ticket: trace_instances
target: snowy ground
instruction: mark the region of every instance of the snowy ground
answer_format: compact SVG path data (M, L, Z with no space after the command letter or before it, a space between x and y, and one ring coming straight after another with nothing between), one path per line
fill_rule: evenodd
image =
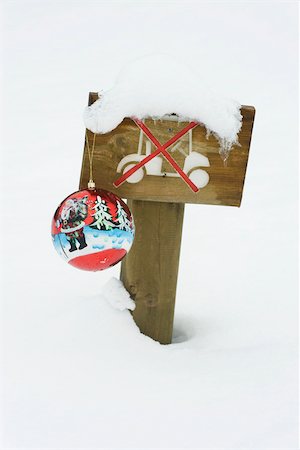
M193 449L297 449L297 305L296 286L297 264L296 174L297 148L297 65L296 48L297 4L292 2L215 3L185 2L101 2L72 0L67 2L3 2L4 42L3 116L5 120L2 203L7 207L2 219L4 256L3 261L3 410L4 448ZM242 208L186 206L173 345L162 346L139 333L128 311L116 311L100 293L103 285L113 276L118 276L119 266L102 273L79 272L62 261L52 247L50 232L51 217L60 201L77 188L84 140L82 114L89 92L109 87L121 65L131 58L161 50L177 55L196 69L214 87L244 104L255 105L257 112Z

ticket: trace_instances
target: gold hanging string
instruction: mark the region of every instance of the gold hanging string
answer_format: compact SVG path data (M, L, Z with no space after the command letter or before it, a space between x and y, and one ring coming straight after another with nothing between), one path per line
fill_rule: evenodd
M86 137L86 144L88 153L89 163L89 171L90 177L89 175L88 189L95 189L95 183L93 180L93 158L95 146L95 143L96 133L94 133L93 138L92 149L90 149L90 148L87 131L86 129L85 139Z

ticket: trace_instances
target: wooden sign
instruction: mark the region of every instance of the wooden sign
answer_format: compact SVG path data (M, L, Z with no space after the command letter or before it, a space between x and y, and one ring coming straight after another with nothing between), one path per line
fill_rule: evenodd
M97 187L113 192L120 197L127 199L136 224L136 237L131 250L122 263L121 278L126 288L137 304L133 316L141 331L145 334L162 343L171 343L177 280L184 207L185 203L240 206L241 202L249 152L255 109L250 106L243 106L241 110L243 120L239 138L240 145L233 148L225 165L219 154L219 143L213 135L206 137L206 128L200 124L195 125L178 121L176 116L172 115L163 120L148 119L140 121L127 118L114 130L106 134L97 134L95 139L94 162L94 180ZM80 185L80 189L86 188L89 180L89 164L87 148L84 149ZM90 92L89 105L98 99L98 95ZM91 143L93 134L88 131L88 136Z
M125 182L117 188L113 185L122 173L145 157L147 153L155 150L153 144L143 135L141 144L141 131L132 119L127 118L114 130L106 134L98 134L96 138L94 156L94 180L98 186L115 193L123 198L139 200L185 203L196 203L235 206L240 206L249 152L250 142L255 110L249 106L243 106L241 111L243 118L243 124L239 136L239 142L241 146L236 146L232 149L226 167L219 154L219 144L216 138L211 135L207 140L205 127L199 125L181 138L174 146L170 148L169 153L183 170L192 178L204 172L209 176L209 182L197 192L193 192L163 157L159 156L144 166L133 179L139 182ZM145 119L145 123L159 141L164 143L189 123L172 120L157 120ZM80 186L87 186L89 174L88 169L89 165L87 151L85 151L82 168ZM93 103L99 96L91 93L89 104ZM92 133L88 132L90 141L92 142Z

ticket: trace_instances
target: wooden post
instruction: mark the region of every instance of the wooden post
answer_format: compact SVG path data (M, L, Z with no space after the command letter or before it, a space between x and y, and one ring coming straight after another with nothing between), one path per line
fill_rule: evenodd
M141 332L163 344L171 344L172 336L178 270L184 210L184 204L178 203L155 202L145 201L129 200L128 204L133 214L136 227L136 237L129 253L122 263L121 272L121 279L124 285L136 303L136 308L133 312L133 317Z

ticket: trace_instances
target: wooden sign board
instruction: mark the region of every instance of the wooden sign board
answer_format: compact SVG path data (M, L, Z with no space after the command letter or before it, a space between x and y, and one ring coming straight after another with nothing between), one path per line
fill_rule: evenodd
M143 178L138 183L130 183L126 181L116 189L113 183L118 179L128 166L138 162L146 153L156 149L145 137L142 142L141 155L138 154L140 131L132 119L127 118L114 130L106 134L96 134L94 157L94 180L97 186L115 193L122 198L138 200L235 206L240 206L247 164L255 110L250 106L243 106L241 111L243 118L243 124L239 136L239 142L241 146L235 146L232 150L225 166L219 154L219 144L216 138L211 134L207 140L205 127L200 125L185 135L172 147L168 151L182 169L186 169L188 175L194 171L201 170L206 172L210 176L207 185L195 193L189 187L162 156L156 157L161 165L155 175L151 175L151 163L146 164L141 170ZM162 144L188 124L174 120L158 120L146 119L144 122L154 135ZM87 151L85 151L83 161L80 184L81 188L86 187L89 180L89 163ZM89 104L91 104L98 98L97 94L90 93ZM209 166L201 166L201 154L208 162ZM93 133L88 132L89 141L92 142ZM189 156L192 149L193 155ZM197 153L199 157L197 162Z
M233 148L225 166L219 154L219 142L211 135L207 140L205 127L198 125L186 134L177 142L166 150L176 162L185 175L198 184L195 193L161 154L157 156L136 172L134 177L123 183L118 187L114 185L130 165L134 165L155 152L155 147L141 132L134 120L127 118L114 130L106 134L97 134L95 138L94 161L94 180L97 187L113 192L120 197L127 199L136 224L136 235L131 250L122 262L121 279L126 289L135 301L137 307L133 312L133 317L142 333L164 344L171 344L182 229L185 203L240 206L249 152L255 109L250 106L243 106L241 110L243 122L239 137L240 146ZM180 123L171 116L168 120L156 120L148 119L143 122L162 145L189 124ZM80 189L86 189L89 179L89 162L87 149L85 145L80 182ZM90 93L89 104L93 103L99 97L94 93ZM93 134L88 132L89 143L93 142Z

